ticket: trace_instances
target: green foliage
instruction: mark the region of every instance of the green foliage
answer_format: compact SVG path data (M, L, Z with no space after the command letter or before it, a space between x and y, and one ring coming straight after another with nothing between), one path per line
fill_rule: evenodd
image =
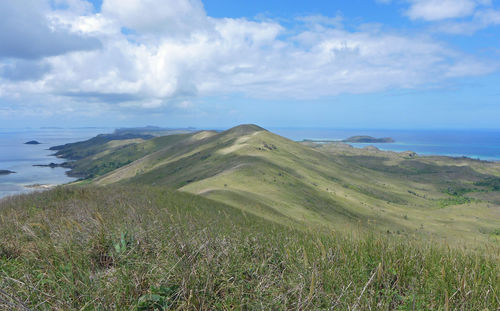
M159 311L168 310L173 307L177 298L177 293L180 287L178 285L168 286L162 285L159 287L151 287L151 293L141 296L138 301L137 310L140 311L150 311L157 310Z
M443 192L451 196L462 196L465 194L472 192L478 191L478 189L461 187L450 187L443 191Z
M440 208L444 208L449 206L465 204L469 203L473 200L469 198L461 196L456 196L448 198L440 199L439 200L438 198L437 203Z
M500 178L496 177L491 177L475 183L476 186L486 187L490 189L492 191L500 191Z
M132 237L129 236L127 232L122 232L120 236L120 238L118 242L114 244L114 249L117 254L122 254L126 252L130 247L133 243L133 241Z

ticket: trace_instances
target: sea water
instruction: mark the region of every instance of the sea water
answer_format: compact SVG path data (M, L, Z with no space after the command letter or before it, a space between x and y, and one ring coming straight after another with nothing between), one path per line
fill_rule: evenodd
M109 133L114 129L104 128L58 129L54 128L34 129L0 129L0 170L8 170L16 172L15 174L4 175L0 175L0 198L5 196L28 192L37 188L26 187L34 184L45 185L55 185L67 183L76 180L66 175L67 169L58 167L54 168L46 167L36 167L32 165L46 165L50 163L60 163L66 161L63 159L59 159L53 156L54 151L47 150L53 146L73 142L85 140L101 133ZM38 145L29 145L24 143L33 140L42 143Z
M288 128L275 128L273 132L293 140L300 141L305 139L320 140L342 140L352 136L365 135L379 138L386 137L390 137L394 139L395 143L351 143L352 146L360 148L368 146L374 146L382 150L394 151L398 152L407 151L412 151L422 155L441 155L457 157L463 156L477 159L493 161L500 161L500 129L496 130L380 130L358 129L310 129Z

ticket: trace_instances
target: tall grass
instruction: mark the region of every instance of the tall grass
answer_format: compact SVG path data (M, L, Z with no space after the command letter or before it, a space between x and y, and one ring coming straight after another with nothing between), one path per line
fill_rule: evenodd
M0 309L14 310L311 310L497 310L500 306L500 247L487 245L481 252L434 245L430 242L419 242L372 234L360 236L317 229L304 231L275 224L228 206L193 195L147 186L121 187L60 187L47 192L10 198L0 203Z

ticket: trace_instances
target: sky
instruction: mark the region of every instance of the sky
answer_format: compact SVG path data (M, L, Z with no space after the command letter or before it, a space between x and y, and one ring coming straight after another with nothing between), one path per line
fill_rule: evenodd
M494 0L257 0L251 1L209 0L17 0L0 2L0 128L52 126L70 127L93 126L117 127L153 125L170 127L225 128L244 123L254 123L266 127L358 128L377 129L460 129L500 128L500 1Z

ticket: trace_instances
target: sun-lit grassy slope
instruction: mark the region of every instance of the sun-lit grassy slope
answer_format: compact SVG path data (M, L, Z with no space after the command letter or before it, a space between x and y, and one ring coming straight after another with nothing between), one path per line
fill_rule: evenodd
M65 186L41 193L18 196L0 201L0 310L322 310L497 310L500 305L500 267L498 263L500 247L492 246L481 252L473 252L460 248L440 247L429 241L410 241L397 236L355 231L350 234L337 233L324 227L319 228L297 229L258 217L241 209L187 193L156 187L135 184L130 186Z
M471 243L499 239L495 233L500 229L500 192L487 182L495 183L500 175L500 164L463 159L456 159L444 157L415 157L408 153L398 153L350 148L341 144L326 144L298 143L274 134L254 125L243 125L220 133L204 131L192 134L165 136L129 146L102 156L92 162L103 175L94 179L93 183L103 185L115 183L161 185L204 196L228 204L273 221L298 225L325 225L338 230L351 230L355 228L373 228L386 234L398 234L408 239L421 237ZM112 163L127 161L131 163L111 171L106 169Z

